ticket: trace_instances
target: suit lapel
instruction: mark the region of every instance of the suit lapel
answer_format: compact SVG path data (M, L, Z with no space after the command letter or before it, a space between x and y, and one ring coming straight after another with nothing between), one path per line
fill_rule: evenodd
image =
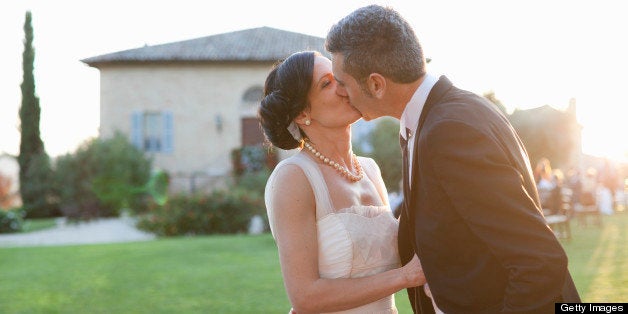
M414 174L418 168L418 141L421 130L426 119L429 113L434 106L440 102L442 98L453 86L449 79L444 76L441 76L429 93L428 97L419 117L419 123L415 134L413 135L414 145L412 160L412 167ZM410 192L405 194L404 201L404 208L409 211L408 209L412 203L412 189L408 189L410 190L403 193ZM417 188L419 181L418 175L411 175L411 186Z

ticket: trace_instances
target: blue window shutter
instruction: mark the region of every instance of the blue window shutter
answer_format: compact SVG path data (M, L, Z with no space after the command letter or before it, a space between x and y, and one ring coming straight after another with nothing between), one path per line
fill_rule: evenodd
M143 145L143 124L142 126L143 118L143 113L140 111L134 111L132 115L131 142L134 146L143 151L144 150Z
M167 153L173 153L173 115L171 111L163 111L163 125L164 129L163 129L162 152Z

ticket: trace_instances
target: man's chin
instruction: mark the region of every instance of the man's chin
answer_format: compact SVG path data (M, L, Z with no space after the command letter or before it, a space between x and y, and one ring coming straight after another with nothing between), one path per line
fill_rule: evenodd
M364 116L360 110L354 106L353 105L349 105L359 114L360 114L360 116L364 117Z
M356 109L356 113L357 111L360 115L362 117L357 120L360 120L361 119L365 121L369 121L373 119L371 118L367 115L362 114L362 112L360 112L360 111Z

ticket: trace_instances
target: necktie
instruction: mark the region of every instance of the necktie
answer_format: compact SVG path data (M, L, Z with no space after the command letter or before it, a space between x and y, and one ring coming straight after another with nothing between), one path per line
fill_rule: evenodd
M409 161L408 142L411 135L410 129L406 128L406 134L405 139L400 133L400 144L402 151L402 159L403 181L403 186L404 198L408 197L409 189Z
M404 196L402 209L402 214L407 215L402 219L408 219L409 222L407 205L409 200L410 195L409 174L409 152L408 145L411 135L411 130L407 128L405 130L405 139L401 134L399 135L401 150L402 148L402 155L403 187L403 192ZM414 293L414 308L417 309L419 308L417 303L420 303L421 296L419 292L420 287L417 287L410 289L409 293Z

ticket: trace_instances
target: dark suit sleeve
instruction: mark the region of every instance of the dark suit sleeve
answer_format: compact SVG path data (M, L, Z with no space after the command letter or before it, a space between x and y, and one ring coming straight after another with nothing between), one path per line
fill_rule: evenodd
M527 167L521 168L521 161L527 157L512 138L504 140L499 134L489 133L488 128L479 129L461 121L447 120L436 124L429 129L426 145L420 149L427 149L427 166L430 167L458 215L463 218L472 233L482 241L508 272L508 283L503 301L503 312L532 311L551 306L560 295L565 276L567 261L564 251L554 235L545 222L532 196L526 190Z

